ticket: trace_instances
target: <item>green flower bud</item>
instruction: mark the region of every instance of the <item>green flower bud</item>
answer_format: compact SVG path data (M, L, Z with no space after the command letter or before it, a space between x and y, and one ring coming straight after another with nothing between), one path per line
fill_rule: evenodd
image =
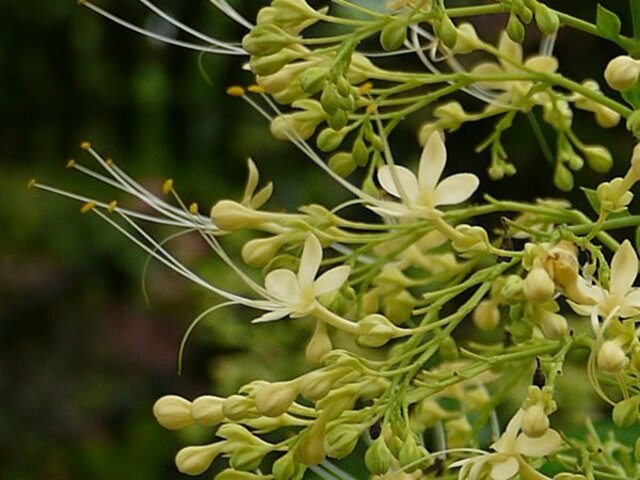
M546 5L542 3L538 2L535 7L535 20L538 27L543 34L550 35L556 33L560 26L560 22L557 14Z
M572 190L574 186L574 179L572 174L570 170L562 164L563 163L558 162L555 170L553 180L556 187L563 191L568 192Z
M483 300L475 307L472 317L473 323L479 330L488 331L495 329L499 325L500 319L500 314L497 303L492 300Z
M406 290L404 290L394 295L386 296L384 299L384 313L389 320L395 324L403 324L410 318L412 310L415 306L416 302L415 298Z
M294 458L293 453L291 451L283 455L277 460L274 463L271 470L275 480L291 480L298 471L299 469L298 465Z
M247 242L242 248L241 255L244 262L248 265L255 268L259 268L263 267L271 261L281 247L287 242L290 237L289 233L282 234L270 237L254 239Z
M261 475L248 472L238 471L232 468L229 468L224 470L216 475L214 480L268 480L272 477L269 476Z
M640 138L640 110L636 110L627 118L626 125L627 130L631 132L636 138Z
M353 452L362 434L362 429L360 425L345 424L341 424L330 429L327 434L325 442L327 454L332 458L340 459L346 457Z
M311 426L299 445L297 451L299 461L305 465L310 466L316 465L322 462L326 455L324 448L325 428L325 423L320 420L316 420L316 422Z
M295 38L289 35L276 25L271 23L257 24L242 40L242 46L247 52L254 56L264 56L276 54L284 48L295 42Z
M347 125L348 121L348 113L344 110L339 109L333 114L329 114L326 120L330 127L335 130L339 130L343 128Z
M566 318L559 314L544 309L539 321L540 327L544 336L549 339L554 340L559 340L566 337L568 333L568 326Z
M640 399L639 397L631 397L631 398L618 402L614 407L612 414L613 421L618 427L627 428L634 424L638 419L638 403Z
M536 267L529 272L523 283L523 292L527 300L534 303L543 303L549 301L552 297L555 290L555 284L545 269L541 267Z
M220 424L225 418L222 406L225 399L213 396L201 396L194 400L191 406L191 415L198 424L207 427L211 427Z
M434 27L436 35L442 42L445 46L451 49L455 47L457 39L458 31L451 19L445 15Z
M507 34L511 40L519 44L523 42L525 35L525 30L523 25L516 15L512 12L509 17L506 29Z
M351 96L352 92L352 87L348 80L344 76L340 75L336 79L335 83L338 93L341 97L347 97Z
M327 331L326 325L323 321L318 320L313 334L305 350L305 358L311 363L318 366L325 354L332 350L332 343Z
M403 45L406 38L407 28L406 22L402 19L394 19L386 24L381 31L380 38L380 44L385 51L391 51L399 49Z
M338 152L331 157L328 162L328 165L330 169L340 176L344 178L351 174L356 168L356 165L350 152Z
M458 236L452 240L452 245L454 249L464 255L468 256L477 253L485 252L489 246L489 242L487 232L482 227L463 224L455 226L455 229L458 234Z
M353 160L357 166L363 167L367 165L369 158L369 152L365 143L362 137L358 137L354 143L352 150L352 154Z
M227 418L234 421L238 421L246 418L254 404L253 400L240 395L233 395L225 399L222 406L224 414Z
M469 117L458 101L451 101L437 107L434 111L434 117L438 119L438 128L447 130L452 132L458 129Z
M165 428L172 430L176 430L184 428L194 424L194 420L191 415L191 402L181 397L173 395L166 395L157 400L153 407L153 413L159 424Z
M300 86L304 92L310 95L315 95L323 89L327 80L327 72L325 68L321 67L312 67L305 70L299 77Z
M330 152L336 150L342 143L344 139L350 130L345 128L340 130L335 130L331 128L324 128L318 135L316 139L316 144L319 149L324 152Z
M466 54L476 50L480 47L482 43L478 36L474 27L471 23L465 23L458 25L457 39L452 51L457 54Z
M214 460L221 452L226 442L218 442L213 444L200 446L192 446L183 448L176 454L175 463L180 472L189 475L199 475L205 472L211 465Z
M455 340L450 336L445 337L440 345L440 355L444 361L452 361L456 360L459 356L459 351Z
M249 64L252 72L258 76L268 76L276 73L298 57L300 52L290 48L286 48L275 54L266 56L251 56Z
M637 60L627 55L622 55L616 57L609 62L605 70L604 75L607 84L613 89L621 92L629 90L636 84L640 76L640 61Z
M230 466L236 470L248 471L255 470L259 467L265 455L271 451L271 447L262 447L254 445L240 445L233 449L230 459Z
M381 434L367 450L365 454L365 464L369 472L375 475L383 475L388 472L391 467L393 458L391 453L385 442L384 438Z
M356 339L357 342L362 345L374 348L385 345L388 341L396 337L399 329L384 316L380 314L373 314L365 317L358 323L361 334Z
M445 422L445 426L448 448L460 448L468 445L473 429L466 417L464 416L459 418L450 420Z
M311 137L317 127L324 119L324 113L313 111L301 111L293 113L281 115L276 117L271 121L270 128L271 133L276 139L285 141L298 138L305 140Z
M598 145L588 145L581 150L586 159L589 166L592 170L598 173L605 173L609 171L613 165L613 160L610 152L605 147Z
M255 396L255 405L257 410L263 415L271 417L277 417L287 412L289 408L295 400L299 392L299 382L297 379L292 381L271 383L261 388Z
M426 468L430 462L429 452L422 446L418 445L413 434L408 434L406 439L399 453L398 460L404 471L411 473L417 470Z
M339 109L339 95L337 89L333 83L327 82L324 85L320 99L320 101L322 108L326 113L330 115L336 113Z

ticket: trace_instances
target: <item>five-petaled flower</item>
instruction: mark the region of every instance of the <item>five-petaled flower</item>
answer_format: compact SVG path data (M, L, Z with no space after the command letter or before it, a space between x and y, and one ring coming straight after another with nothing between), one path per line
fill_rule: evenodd
M625 240L613 256L611 263L609 286L608 290L598 285L592 285L581 279L577 284L576 298L567 302L578 315L590 316L595 334L601 334L612 319L617 318L627 318L640 313L640 288L634 288L633 284L638 273L638 257L633 247L629 241ZM598 320L599 316L604 318L604 324L600 326Z
M523 456L534 457L543 457L555 451L561 444L562 440L558 432L550 428L543 434L536 438L530 437L521 432L522 424L525 411L521 408L510 421L501 437L491 446L495 453L488 453L455 462L452 466L462 466L458 478L462 480L507 480L513 478L516 474L520 474L520 478L531 480L550 480L548 477L536 471L524 460Z
M256 322L264 322L276 320L289 316L294 318L309 315L317 305L317 298L322 295L333 292L341 287L347 279L350 273L350 267L345 265L333 268L322 274L319 278L315 279L322 260L322 247L319 240L311 233L307 238L304 245L297 274L290 270L284 269L276 269L266 275L265 286L268 295L272 297L275 306L271 310L253 321Z
M401 199L402 203L386 201L381 202L371 208L379 214L396 217L409 217L428 218L432 216L438 206L458 204L468 199L478 187L479 181L475 175L468 173L456 174L440 181L446 162L446 151L444 143L439 132L433 132L428 140L421 155L417 177L407 167L392 165L384 165L378 171L378 180L384 190L391 195Z

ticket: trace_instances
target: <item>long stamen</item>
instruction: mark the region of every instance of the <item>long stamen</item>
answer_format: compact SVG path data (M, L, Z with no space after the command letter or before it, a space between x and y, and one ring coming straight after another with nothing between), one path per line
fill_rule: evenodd
M80 5L84 6L98 14L124 27L142 35L157 41L171 45L177 46L188 49L204 52L225 54L234 55L246 55L246 52L234 50L238 47L230 45L226 48L215 48L174 39L145 29L126 21L86 0L80 0Z
M235 21L239 24L250 30L255 26L247 20L241 15L225 0L209 0L214 6L224 13L230 18Z

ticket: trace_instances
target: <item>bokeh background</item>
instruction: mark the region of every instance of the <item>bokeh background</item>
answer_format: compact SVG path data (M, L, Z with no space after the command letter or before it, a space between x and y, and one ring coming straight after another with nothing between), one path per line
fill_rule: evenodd
M308 326L250 327L248 312L228 312L198 329L188 348L183 375L177 375L176 361L179 342L191 319L215 301L164 268L152 263L145 281L151 302L144 301L141 284L146 256L93 215L81 215L77 203L24 188L29 178L88 194L106 191L90 180L64 168L68 157L90 164L90 158L77 146L85 139L156 192L164 179L171 176L183 197L207 208L218 198L239 196L245 176L245 158L252 155L266 178L276 179L275 208L294 208L301 203L326 199L326 179L297 151L270 138L266 123L242 101L224 95L227 85L252 81L238 58L206 56L159 44L127 31L68 1L3 0L0 56L0 479L181 479L171 461L179 446L205 437L202 431L172 434L155 425L150 406L160 395L176 392L189 397L211 392L228 395L244 382L257 377L277 379L305 369L304 360L289 356L306 336ZM525 198L559 195L550 182L552 168L544 162L526 121L518 121L507 141L520 175L491 186L492 194ZM575 32L566 44L561 33L557 52L563 71L579 79L600 74L608 59L619 53L606 43ZM204 0L185 2L167 0L160 3L187 24L226 40L240 39L244 32ZM622 172L632 144L622 127L612 134L595 129L589 116L577 115L576 128L582 139L610 147ZM449 157L482 175L486 165L470 160L474 145L491 130L489 123L453 134ZM183 238L173 245L185 259L213 280L228 275L196 239ZM172 35L176 32L159 22L136 1L100 0L98 4L137 24ZM399 158L416 155L415 130L429 117L427 112L405 121L394 150ZM554 2L588 19L594 19L596 2ZM505 18L483 19L481 28L488 37L495 37ZM249 17L265 2L234 2ZM603 3L627 19L626 2L612 1ZM599 177L585 170L577 179L593 187ZM580 203L580 191L570 195Z

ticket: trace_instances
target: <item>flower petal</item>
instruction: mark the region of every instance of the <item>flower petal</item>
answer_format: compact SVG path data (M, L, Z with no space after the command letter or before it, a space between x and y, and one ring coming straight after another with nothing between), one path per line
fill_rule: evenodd
M610 292L615 295L620 294L624 295L631 287L638 273L638 258L634 248L628 240L625 240L612 258L610 277Z
M441 176L445 166L447 154L443 139L438 131L434 131L430 136L427 141L421 155L419 166L418 178L419 188L421 192L428 192L434 190Z
M596 307L592 305L587 305L579 304L570 300L567 300L567 302L574 312L582 316L591 316L592 313Z
M301 256L297 275L300 288L302 289L306 286L312 285L322 260L322 247L319 241L315 235L309 234L305 242Z
M475 75L486 75L499 74L504 73L503 69L497 64L492 62L486 62L477 65L471 69L471 73ZM513 81L479 81L478 84L491 89L496 90L508 90L510 85Z
M253 323L261 323L273 321L281 319L287 316L291 313L291 309L281 309L268 312L257 318L251 321Z
M300 287L298 283L298 280L294 272L284 269L277 269L267 274L265 278L265 287L270 294L278 300L287 304L291 303L300 297Z
M479 185L479 179L473 174L467 173L463 173L450 176L438 184L435 191L435 205L454 205L465 201L475 192Z
M496 451L500 453L513 453L516 437L521 427L524 412L521 408L512 418L507 425L501 437L490 446Z
M516 440L516 448L517 452L523 455L535 457L541 457L550 454L562 444L562 440L558 432L550 428L542 436L535 438L528 437L524 433L520 434Z
M394 202L384 201L380 201L376 204L379 206L368 206L368 208L377 214L382 217L393 217L400 218L409 216L412 214L412 210L403 204Z
M515 457L511 456L504 460L497 462L493 464L490 473L490 478L493 480L506 480L511 478L517 474L519 470L519 463Z
M406 195L408 202L413 203L419 193L418 182L414 174L410 170L405 167L395 165L393 166L385 165L379 168L377 175L378 180L384 190L390 194L398 198L402 198L401 192Z
M620 316L625 318L636 315L638 310L640 307L640 289L634 287L624 298L619 312Z
M506 72L520 71L511 63L522 64L523 55L521 45L510 39L506 31L503 31L500 37L498 48L499 50L506 59L500 58L499 61Z
M558 61L555 57L543 55L537 55L529 58L525 61L524 66L528 68L537 72L546 73L554 73L558 68Z
M348 265L343 265L334 268L321 275L315 282L313 287L314 297L317 297L324 294L329 293L338 289L346 282L350 273L351 269Z

